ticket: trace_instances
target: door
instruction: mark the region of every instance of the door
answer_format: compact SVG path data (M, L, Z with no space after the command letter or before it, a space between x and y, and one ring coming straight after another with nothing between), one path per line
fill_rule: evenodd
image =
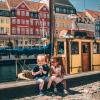
M90 43L82 43L82 71L85 72L92 70L91 69L91 56Z

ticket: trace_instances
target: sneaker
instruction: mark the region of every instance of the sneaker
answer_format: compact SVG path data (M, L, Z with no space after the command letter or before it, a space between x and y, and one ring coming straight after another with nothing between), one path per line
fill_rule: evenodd
M57 94L57 88L54 88L54 93Z
M44 94L41 90L39 93L39 96L44 96Z
M54 93L50 90L52 89L47 89L46 93L49 95L52 95Z
M68 93L68 92L65 88L63 92L64 92L64 95L67 95Z

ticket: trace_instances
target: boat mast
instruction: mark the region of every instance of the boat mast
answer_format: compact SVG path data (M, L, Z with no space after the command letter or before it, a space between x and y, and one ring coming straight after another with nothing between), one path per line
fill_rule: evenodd
M50 22L50 35L51 49L51 57L53 55L54 49L54 40L55 26L55 15L54 17L55 13L54 1L56 0L49 0L49 8Z

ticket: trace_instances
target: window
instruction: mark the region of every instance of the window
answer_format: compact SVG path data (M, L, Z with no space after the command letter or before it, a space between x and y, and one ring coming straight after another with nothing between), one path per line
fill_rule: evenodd
M10 16L10 12L5 10L0 10L0 16L4 16L9 17Z
M77 42L71 42L71 53L74 54L79 54L79 43Z
M47 14L47 18L49 18L49 14Z
M60 10L57 6L56 8L56 12L59 12Z
M46 22L44 20L44 26L46 26Z
M44 11L46 11L46 8L43 8Z
M39 34L39 30L37 29L36 28L35 34Z
M60 13L64 13L63 10L63 8L60 8Z
M6 28L6 33L9 33L9 28Z
M40 21L40 25L42 28L42 21Z
M12 24L16 24L16 19L12 19Z
M26 16L29 16L29 12L27 10L26 12Z
M25 41L25 45L29 44L28 43L28 41Z
M48 17L46 15L46 14L43 14L44 18Z
M21 11L21 16L25 16L25 11Z
M64 54L64 42L60 41L56 43L58 44L57 45L58 49L56 50L58 50L58 54Z
M4 32L4 27L1 27L0 30L0 34L3 34Z
M39 17L42 18L42 14L39 14Z
M40 34L42 34L43 33L43 29L40 29Z
M51 23L47 22L47 26L50 26L50 24Z
M21 24L25 25L23 24L25 24L25 20L23 18L21 21Z
M70 12L69 8L68 10L67 8L67 14L71 13Z
M11 22L10 21L7 17L6 22L7 23Z
M88 45L82 45L82 52L84 53L88 53L89 49L88 51Z
M17 15L20 15L20 10L17 10Z
M4 18L1 18L1 23L4 23Z
M30 34L33 34L33 28L30 29Z
M47 36L47 31L48 30L44 29L44 34L46 38Z
M17 34L20 34L20 27L18 27L17 30Z
M30 45L32 42L30 38L29 43Z
M21 34L25 34L25 28L21 28Z
M16 34L16 28L14 27L12 27L12 34Z
M34 20L30 19L30 24L33 25L33 21Z
M66 9L63 9L63 12L66 13Z
M20 24L20 19L17 19L17 24Z
M29 34L29 28L26 28L26 34Z
M93 49L94 51L93 52L97 54L100 54L100 44L98 43L94 43L93 45Z
M38 14L36 14L38 13L34 14L34 18L38 19L36 18L38 18Z
M26 24L29 25L29 20L26 20Z
M35 21L36 26L40 25L39 24L38 21Z
M13 10L10 11L10 15L11 17L15 17L16 16L16 12L14 8Z

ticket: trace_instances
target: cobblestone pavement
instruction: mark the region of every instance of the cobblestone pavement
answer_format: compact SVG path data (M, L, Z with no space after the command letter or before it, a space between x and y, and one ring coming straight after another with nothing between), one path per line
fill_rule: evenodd
M19 98L13 99L16 100L42 100L40 99L45 100L100 100L100 81L99 81L97 82L96 82L89 84L81 86L70 88L69 93L71 94L67 94L69 95L63 97L59 96L33 96L29 97Z

